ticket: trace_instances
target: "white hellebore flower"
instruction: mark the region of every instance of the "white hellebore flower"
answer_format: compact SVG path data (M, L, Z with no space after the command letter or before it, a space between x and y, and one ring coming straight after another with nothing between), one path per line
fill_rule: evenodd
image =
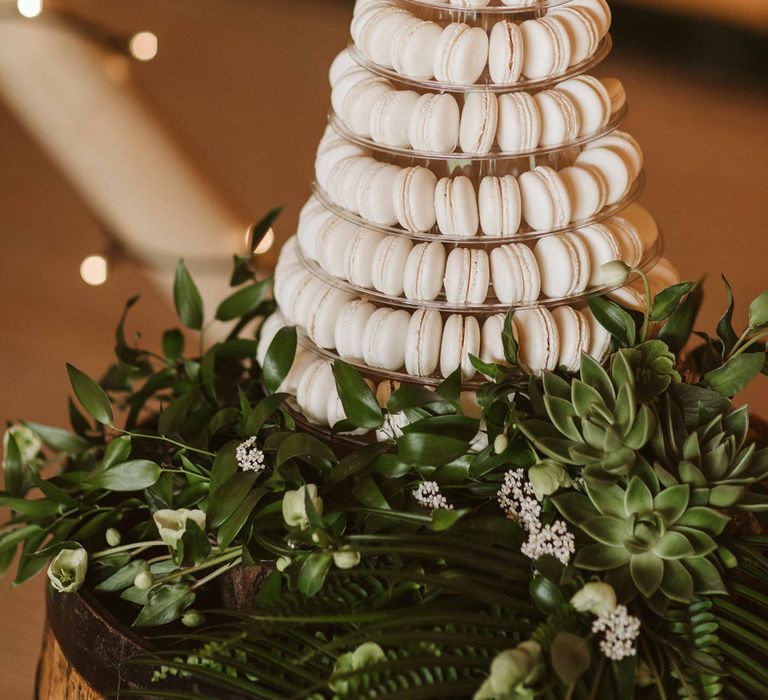
M614 589L610 584L599 582L589 582L571 598L571 604L578 612L587 612L597 616L613 611L617 606L617 597Z
M3 449L4 455L7 455L10 435L14 438L17 446L19 450L22 463L26 464L32 461L39 453L42 447L42 442L35 432L21 424L12 426L4 433L3 440Z
M184 509L175 510L165 509L156 512L153 517L161 539L171 550L177 550L178 543L185 533L187 522L191 520L196 523L201 530L205 531L206 521L206 516L204 512L198 509L194 510Z
M625 285L632 271L623 261L617 260L602 264L599 269L599 286L614 287Z
M333 553L333 559L336 566L340 569L345 570L354 568L360 564L361 560L361 554L349 545L344 545Z
M306 507L306 502L307 494L318 515L322 515L323 509L323 500L318 495L318 487L313 484L308 484L297 490L291 491L287 491L284 495L282 507L283 517L286 523L290 527L298 527L301 529L307 529L310 524Z
M52 586L58 593L71 593L77 591L84 583L86 576L88 564L88 556L86 550L82 548L76 549L66 549L59 552L50 564L47 573Z

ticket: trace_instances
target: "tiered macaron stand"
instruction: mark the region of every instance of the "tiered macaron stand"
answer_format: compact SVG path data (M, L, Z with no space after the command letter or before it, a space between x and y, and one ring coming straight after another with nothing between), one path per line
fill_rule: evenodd
M375 439L373 435L335 436L329 426L344 418L338 401L337 410L308 405L309 383L333 405L334 386L329 364L340 358L357 368L384 402L396 383L438 386L455 366L446 367L441 348L441 361L427 362L430 372L409 372L405 366L376 366L360 353L340 355L326 329L323 339L309 327L308 317L331 316L349 302L362 299L375 307L420 313L423 308L439 312L444 327L449 317L476 318L478 330L490 317L500 318L500 314L551 311L567 306L577 311L592 337L579 348L601 357L608 351L609 339L586 307L589 294L622 291L599 283L593 268L589 288L583 283L573 294L530 297L511 303L497 296L491 274L483 303L465 303L447 299L445 288L430 298L409 298L398 284L396 295L377 289L375 284L357 284L344 274L344 262L334 251L330 260L318 261L317 247L337 243L336 251L344 251L337 237L350 236L350 230L371 232L381 238L396 237L414 244L440 242L448 254L456 248L485 251L489 259L501 246L524 244L534 250L543 240L566 236L579 238L597 225L627 220L650 219L646 212L627 214L643 191L642 154L626 187L587 217L548 227L533 227L524 215L513 230L486 236L481 223L476 234L441 230L440 220L427 230L408 229L391 215L368 217L352 204L342 188L329 186L330 173L344 158L365 158L402 168L423 168L433 172L435 179L468 177L477 192L484 177L520 176L541 166L557 171L575 164L583 152L620 129L627 113L622 94L592 133L573 133L559 143L503 152L496 141L482 153L463 153L459 141L454 151L435 152L399 142L377 143L368 129L355 129L339 110L331 109L328 129L321 143L313 195L302 214L298 236L286 245L276 271L275 293L280 311L264 325L261 354L282 325L293 324L300 328L300 348L294 369L282 389L298 397L294 405L297 420L303 427L329 440L346 440L357 444ZM524 92L531 95L555 89L564 82L588 74L604 60L611 48L610 34L605 33L585 59L546 79L527 79L523 74L512 84L494 84L487 66L475 84L461 84L403 76L391 66L378 65L354 40L334 64L330 74L334 88L352 72L378 84L385 80L388 89L453 96L459 106L473 93L491 93L497 98ZM433 22L443 28L455 22L490 32L498 22L522 23L571 6L594 3L598 10L606 6L599 0L526 0L523 7L498 4L501 0L490 0L489 6L472 9L433 0L361 0L356 9L357 33L364 13L375 14L377 5L411 13L418 20ZM661 258L663 242L654 224L652 234L639 235L643 250L626 263L650 272ZM463 408L470 413L477 409L472 394L483 380L463 357L458 364L467 369L463 374ZM497 361L499 341L493 348L480 347L480 333L475 345L470 342L464 350ZM538 355L538 348L526 348L526 343L540 343L518 328L522 359ZM534 373L563 363L550 358L529 363ZM379 440L393 435L399 426L391 424L388 431L380 431ZM320 156L334 149L340 155L329 163ZM331 310L316 308L328 296ZM402 331L397 338L378 339L405 343ZM329 234L317 241L318 229L323 228ZM550 332L558 326L548 316ZM592 260L592 268L607 260Z

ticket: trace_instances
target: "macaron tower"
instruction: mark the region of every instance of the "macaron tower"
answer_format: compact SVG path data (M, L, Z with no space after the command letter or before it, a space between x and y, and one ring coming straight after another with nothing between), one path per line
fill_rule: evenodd
M328 127L317 151L313 193L302 212L297 234L284 246L275 273L275 295L279 309L263 326L260 353L263 357L275 333L285 324L299 327L300 349L282 390L295 395L297 407L310 424L329 427L345 418L332 373L332 362L339 357L360 370L383 403L399 382L435 386L461 368L464 411L472 415L477 409L473 391L482 381L469 356L503 364L502 329L510 309L523 367L536 375L559 366L576 371L583 351L601 360L609 351L610 337L589 312L586 299L592 293L610 293L629 306L643 304L636 278L617 290L605 285L600 266L616 259L648 272L651 284L663 287L675 282L675 270L661 258L662 241L652 216L636 202L643 186L643 156L640 146L622 127L627 112L625 91L619 80L593 74L610 50L611 12L605 0L357 0L351 27L351 41L330 66L331 108Z

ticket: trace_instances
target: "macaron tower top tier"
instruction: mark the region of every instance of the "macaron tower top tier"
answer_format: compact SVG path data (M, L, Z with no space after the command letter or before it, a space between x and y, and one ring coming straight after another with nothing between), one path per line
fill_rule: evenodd
M616 259L648 272L651 284L662 288L676 281L676 271L661 257L662 241L652 216L636 202L643 185L643 153L636 140L621 128L626 115L626 96L620 80L590 74L610 50L610 9L604 0L357 0L348 44L330 68L332 110L317 152L313 193L301 214L297 234L284 246L275 273L275 295L280 310L262 327L260 353L263 357L280 327L293 324L300 328L300 352L282 389L296 396L298 408L311 423L331 427L345 418L330 366L339 357L361 370L383 402L399 381L434 387L461 368L464 411L476 412L473 390L482 380L470 358L504 363L502 332L508 311L520 348L520 362L534 374L559 367L576 371L582 351L601 359L609 351L610 337L589 312L586 300L591 293L610 293L631 307L643 303L637 278L615 289L600 267Z

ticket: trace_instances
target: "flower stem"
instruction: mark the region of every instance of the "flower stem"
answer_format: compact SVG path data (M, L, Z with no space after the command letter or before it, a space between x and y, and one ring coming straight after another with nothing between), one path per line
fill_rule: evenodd
M240 557L225 564L205 577L199 580L191 586L191 590L193 591L200 588L232 568L238 565L242 562L242 558Z
M606 663L606 658L602 655L596 672L596 676L588 700L597 700L599 690L601 685L602 677L605 669Z
M133 438L151 440L163 442L173 445L191 452L215 458L216 454L212 452L196 448L190 446L162 435L155 435L140 433L136 433L115 428L116 431L130 436Z
M137 550L143 550L158 546L165 546L165 543L161 540L156 540L154 541L128 544L112 548L106 549L91 555L90 559L97 559L106 557L114 554L119 553Z
M641 269L633 269L632 272L638 274L642 280L644 288L645 297L646 301L644 313L644 320L641 332L641 343L647 342L650 325L653 302L650 284L647 275Z
M663 684L660 674L654 660L650 649L644 635L641 635L640 642L644 650L646 659L650 667L653 677L655 683L659 692L659 700L667 700L667 696Z
M739 348L737 343L738 349L734 349L728 359L732 359L743 353L752 346L764 338L768 337L768 331L765 331L756 335L747 342L740 347ZM742 339L738 342L742 342L746 336L742 336Z
M214 567L225 562L230 562L234 559L241 559L241 548L234 548L219 556L208 560L198 566L190 567L169 574L155 581L155 585L164 583Z

